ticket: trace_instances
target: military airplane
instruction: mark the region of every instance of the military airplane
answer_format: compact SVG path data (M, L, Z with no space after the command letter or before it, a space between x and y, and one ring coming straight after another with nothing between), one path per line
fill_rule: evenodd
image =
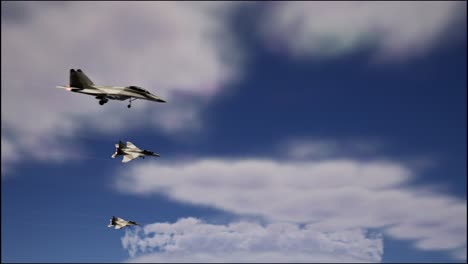
M127 141L126 145L121 141L119 139L119 143L115 144L116 150L114 154L113 153L112 158L115 158L120 155L124 155L124 157L122 161L124 163L128 162L136 158L140 157L144 158L146 156L153 156L160 157L160 155L151 151L146 150L142 150L137 147L132 143Z
M121 100L121 101L129 99L128 109L131 107L131 102L138 99L142 99L152 101L165 103L166 101L144 89L140 87L136 86L105 86L95 85L84 73L81 69L73 70L75 69L70 69L70 84L66 86L55 86L58 88L62 88L74 92L95 96L96 99L99 99L99 104L103 105L109 101L109 99L114 100Z
M127 221L123 219L118 217L112 216L111 220L110 218L110 222L108 226L109 227L115 226L113 227L116 229L120 229L127 226L139 225L139 224L133 221Z

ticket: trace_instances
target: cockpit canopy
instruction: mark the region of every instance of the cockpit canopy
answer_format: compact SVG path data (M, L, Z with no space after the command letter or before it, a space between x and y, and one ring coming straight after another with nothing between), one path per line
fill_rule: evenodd
M146 90L140 87L136 86L129 86L128 88L132 90L133 90L149 94L150 93Z

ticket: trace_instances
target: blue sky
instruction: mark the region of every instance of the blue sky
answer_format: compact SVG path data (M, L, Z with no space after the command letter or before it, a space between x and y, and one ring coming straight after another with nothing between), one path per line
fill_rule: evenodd
M466 2L263 3L109 2L92 3L2 2L2 262L149 262L218 261L347 262L466 262ZM168 100L166 105L136 100L128 110L125 102L112 101L101 107L94 98L53 88L67 83L69 68L82 69L97 84L142 86ZM125 164L110 157L119 139L162 154L160 158L139 159ZM106 227L112 214L144 224L140 229L114 230Z

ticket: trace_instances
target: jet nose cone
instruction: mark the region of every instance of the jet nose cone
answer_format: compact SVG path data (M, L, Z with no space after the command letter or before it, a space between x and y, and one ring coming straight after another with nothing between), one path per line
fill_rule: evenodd
M151 98L155 101L158 102L165 103L167 102L158 96L153 94L151 94Z

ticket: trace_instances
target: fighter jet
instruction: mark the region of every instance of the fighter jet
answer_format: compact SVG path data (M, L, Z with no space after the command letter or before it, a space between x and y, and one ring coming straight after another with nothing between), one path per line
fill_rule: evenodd
M119 140L119 144L115 144L116 149L115 153L112 156L112 158L115 158L120 155L124 155L124 157L122 161L124 163L128 162L136 158L140 157L144 158L146 156L153 156L160 157L160 155L151 151L146 150L142 150L137 147L132 143L127 141L125 146L122 141Z
M110 222L108 226L109 227L115 226L113 227L116 229L120 229L127 226L138 225L140 225L139 224L133 221L127 221L123 219L118 217L112 216L111 220L110 218Z
M74 92L81 93L93 96L99 100L99 104L103 105L109 101L109 99L114 100L129 100L128 108L132 107L131 106L131 102L138 99L142 99L152 101L165 103L166 101L144 89L140 87L136 86L107 86L95 85L84 73L81 69L73 70L75 69L70 69L70 84L66 86L55 86L58 88L62 88Z

